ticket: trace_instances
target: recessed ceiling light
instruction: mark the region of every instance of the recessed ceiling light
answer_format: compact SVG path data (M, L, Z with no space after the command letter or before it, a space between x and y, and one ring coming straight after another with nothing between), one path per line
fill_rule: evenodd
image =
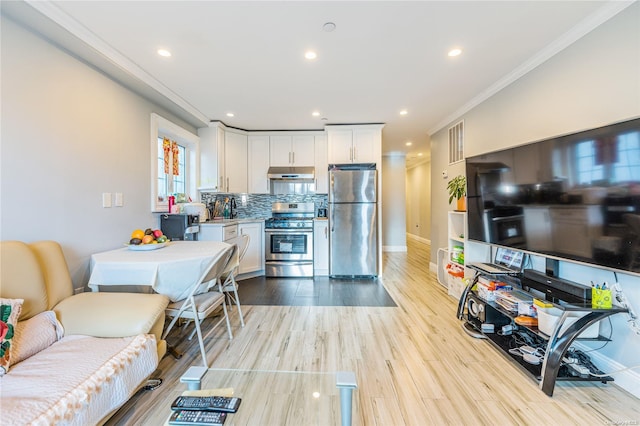
M421 152L417 154L419 155L417 156L421 156L424 154Z
M405 109L403 110L402 110L398 113L401 115L407 115L408 113L409 112Z
M231 112L229 112L225 114L227 115L225 116L230 117L234 117L235 114Z
M336 24L332 22L328 22L323 25L323 31L327 32L331 32L335 30L336 28Z
M412 143L413 142L409 141L404 145L409 146L413 145L412 144Z
M162 49L162 48L157 50L157 54L163 57L171 57L172 55L170 51L166 49Z
M311 60L316 59L317 57L317 53L314 51L308 50L310 51L306 51L304 56L305 56L306 59Z
M316 117L320 116L320 112L316 111L314 111L313 113L312 111L312 116Z
M459 56L462 52L462 50L458 48L454 48L448 52L448 56L450 57L454 57Z

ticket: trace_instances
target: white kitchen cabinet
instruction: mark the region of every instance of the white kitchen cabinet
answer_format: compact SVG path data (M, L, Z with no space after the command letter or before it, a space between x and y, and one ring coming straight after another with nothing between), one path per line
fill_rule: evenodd
M238 223L238 230L241 235L249 235L249 245L244 257L240 263L239 274L244 274L256 272L264 270L264 263L265 259L264 250L264 221L258 222Z
M314 165L316 182L316 193L323 194L328 193L328 161L327 140L326 135L317 135L315 138L315 167Z
M314 223L313 247L314 267L314 276L324 276L328 275L329 261L328 224L328 220L315 220Z
M198 234L198 240L203 241L213 241L224 242L236 237L238 234L238 224L234 222L230 223L201 224L199 233Z
M199 191L222 191L226 181L225 176L225 154L224 150L225 138L225 133L224 129L220 123L211 123L209 127L198 129L198 135L200 138L200 177L198 187Z
M327 131L328 145L328 164L343 164L352 162L352 147L353 133L351 129L345 130L333 130Z
M223 124L215 122L206 128L197 129L200 140L200 176L198 188L201 191L232 192L247 192L248 185L247 170L247 139L246 132L238 132L229 130Z
M247 162L248 154L247 147L248 139L246 134L237 133L232 131L225 131L224 153L225 163L225 186L223 192L232 193L244 193L248 192L248 183Z
M314 166L314 160L315 152L313 135L296 134L294 135L274 135L270 136L270 148L269 157L271 166L280 167L303 166Z
M328 141L328 164L359 163L379 163L381 158L381 133L383 125L363 125L345 126L338 125L334 126L326 126Z
M270 190L267 175L270 164L270 149L269 136L263 135L248 135L248 193L260 193L267 194Z

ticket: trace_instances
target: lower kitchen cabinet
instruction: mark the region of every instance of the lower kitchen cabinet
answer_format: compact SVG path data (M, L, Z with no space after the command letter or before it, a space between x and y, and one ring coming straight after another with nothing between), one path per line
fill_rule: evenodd
M243 259L240 264L239 270L239 274L253 273L259 271L263 271L265 258L264 251L264 222L252 222L248 223L238 223L239 235L249 235L249 245Z
M198 239L202 241L218 241L223 242L233 238L238 235L238 227L237 223L221 223L217 224L200 224L200 230L198 234Z
M238 274L248 274L244 277L262 275L264 268L264 221L246 222L237 222L233 221L229 223L215 223L201 224L198 236L199 240L204 241L221 241L226 242L239 235L249 235L249 245L243 259L240 264Z
M329 265L329 260L328 225L328 220L315 220L314 223L313 249L314 267L314 275L319 276L324 276L328 275Z

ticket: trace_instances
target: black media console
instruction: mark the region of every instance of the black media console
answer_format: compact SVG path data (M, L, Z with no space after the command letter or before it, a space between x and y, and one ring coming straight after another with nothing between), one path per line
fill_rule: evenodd
M523 274L514 275L507 277L503 275L492 277L493 279L510 282L522 287L522 290L531 292L532 297L543 298L563 312L554 330L549 336L538 330L537 326L517 326L518 333L526 339L530 339L532 346L544 348L544 355L540 364L533 364L524 360L523 356L514 354L513 336L500 333L503 326L512 326L517 315L507 310L496 302L484 300L474 289L480 277L486 274L470 266L476 272L474 277L464 290L459 301L457 314L459 319L464 320L466 328L472 327L475 334L486 338L493 344L538 380L540 389L551 397L557 380L599 381L605 383L614 379L610 377L595 377L589 374L577 374L563 362L571 344L590 326L607 317L628 310L615 306L610 309L593 309L591 303L591 287L550 276L531 270L525 270ZM563 329L565 322L575 312L582 316ZM494 332L486 332L491 329L488 324L493 324ZM600 336L592 340L608 340ZM602 372L590 371L595 374Z

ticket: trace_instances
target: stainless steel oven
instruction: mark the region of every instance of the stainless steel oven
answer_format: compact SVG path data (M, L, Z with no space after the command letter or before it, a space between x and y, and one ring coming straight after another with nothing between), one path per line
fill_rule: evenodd
M314 203L273 203L272 208L272 217L265 222L265 276L270 277L313 277L313 218L315 211Z

